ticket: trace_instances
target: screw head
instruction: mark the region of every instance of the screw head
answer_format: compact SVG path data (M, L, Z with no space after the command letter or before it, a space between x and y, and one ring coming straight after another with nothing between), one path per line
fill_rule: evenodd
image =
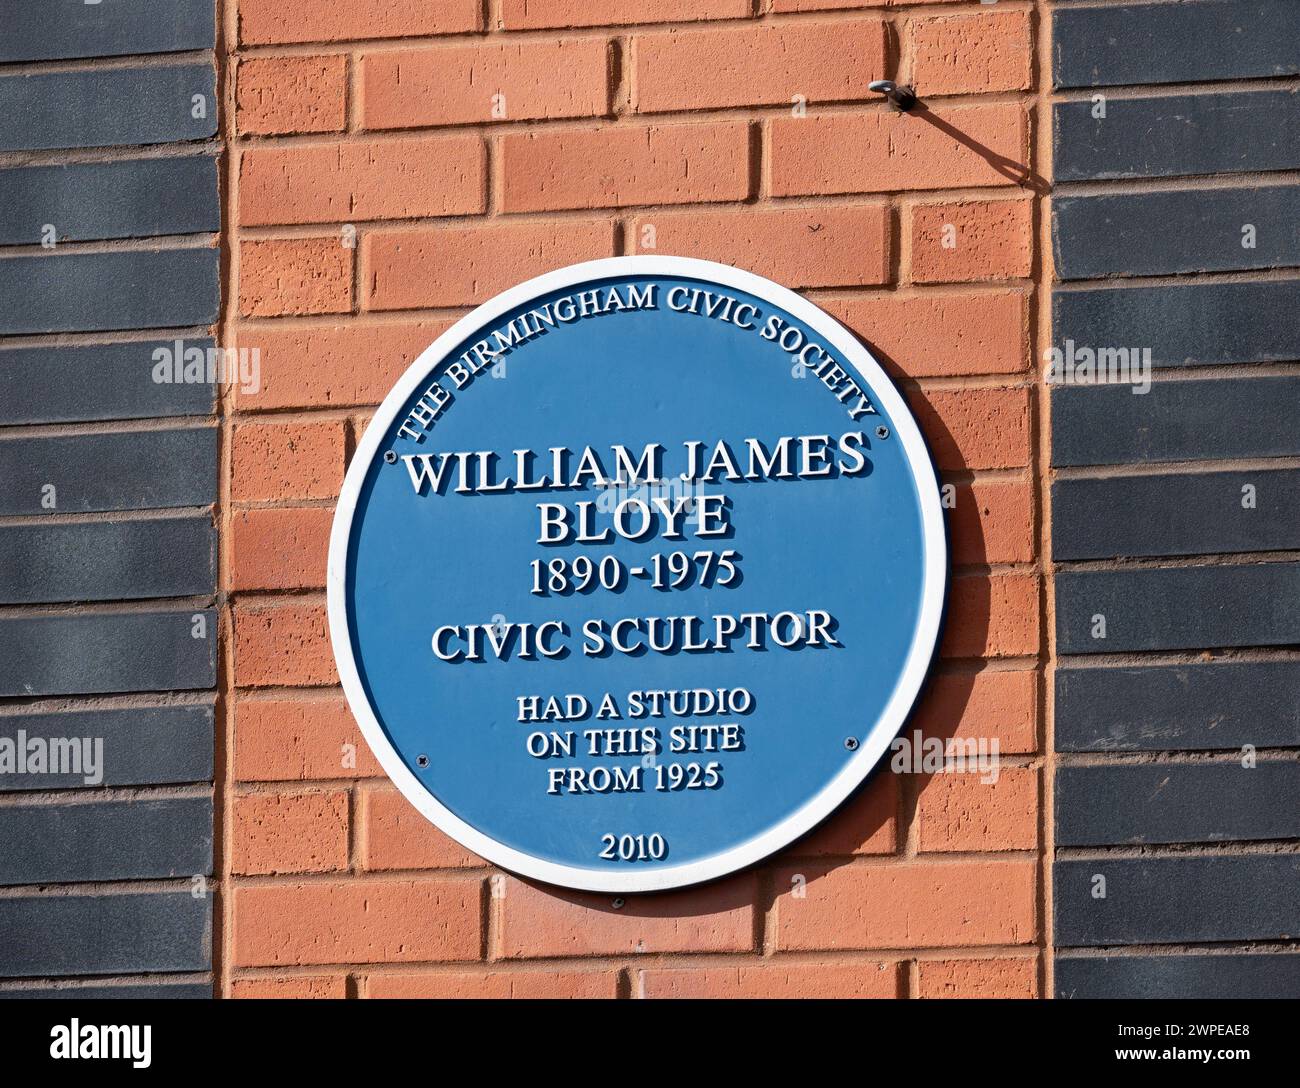
M430 761L427 755L422 754L417 756L416 761L417 765L421 768L428 768Z
M890 432L888 427L882 424L876 428L875 433L877 438L881 440L888 439Z
M390 449L384 452L384 461L389 464L394 464L397 460L396 452Z
M845 748L850 751L855 751L859 746L859 740L855 737L847 737L844 741Z
M625 899L620 897L613 899L611 904L613 909L622 909L625 905Z
M877 80L869 83L868 89L884 95L895 110L906 111L911 109L917 104L917 97L911 88L897 85L891 80Z

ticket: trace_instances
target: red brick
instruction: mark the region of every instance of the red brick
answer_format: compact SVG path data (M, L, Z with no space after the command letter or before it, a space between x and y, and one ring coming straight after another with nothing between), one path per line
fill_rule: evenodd
M564 220L541 223L517 223L425 229L368 232L364 240L367 308L374 310L466 305L481 302L520 281L560 266L614 254L613 222Z
M1032 270L1033 229L1031 200L1002 200L913 205L910 220L910 275L914 282L937 283L1016 279L1028 277Z
M1028 957L1011 958L921 960L918 964L918 998L1035 998L1039 996L1037 959Z
M912 84L920 96L930 96L1030 89L1032 82L1032 42L1028 9L986 11L934 18L915 16L909 19L907 30L912 60Z
M486 160L481 139L476 135L393 138L317 145L268 146L245 149L240 158L239 215L244 226L320 223L354 223L372 220L474 214L485 209Z
M230 539L231 569L231 588L238 590L324 588L329 541L333 518L332 508L274 508L247 510L235 513L232 520Z
M788 847L783 856L792 857L848 856L890 854L894 852L897 844L898 776L882 770L838 808L826 820L807 835Z
M265 423L240 423L232 429L231 497L236 501L272 501L333 498L338 495L343 478L345 449L343 420L337 419Z
M241 241L239 248L239 310L243 317L270 317L291 315L347 313L352 309L353 251L343 246L336 237L322 238L291 238Z
M796 965L773 964L699 969L648 969L639 972L639 996L645 998L727 999L846 998L895 998L900 996L900 973L897 963L872 963Z
M372 870L390 870L476 867L486 863L434 826L399 793L391 790L366 790L361 795L361 813L364 868Z
M831 23L750 24L718 29L656 32L636 35L632 40L634 80L633 108L641 113L754 105L789 104L796 95L808 103L879 98L867 85L885 74L885 32L880 20L856 20Z
M502 955L507 958L628 954L647 952L715 952L751 950L754 946L754 905L758 888L752 873L687 890L628 898L621 910L612 907L613 896L572 892L529 884L507 877L500 902Z
M366 54L361 61L362 117L365 129L379 129L605 115L609 104L609 48L603 37L496 43L460 44Z
M940 652L943 657L970 657L993 658L1007 656L1036 655L1039 651L1039 577L1032 574L964 575L951 580L948 611Z
M1037 824L1039 804L1037 771L1029 768L999 767L995 781L985 781L983 774L972 768L965 771L931 775L923 777L918 799L919 849L924 852L969 852L1035 849L1038 843Z
M235 703L233 774L237 781L297 781L372 778L383 774L341 696L331 695L324 698L294 699L238 699Z
M1029 394L1025 388L974 388L958 390L950 389L922 391L908 400L925 434L938 467L943 470L1009 468L1025 467L1030 459Z
M715 19L746 18L751 14L750 0L605 0L597 5L585 0L502 0L501 24L508 29L563 28L585 26L617 26L641 23L684 22Z
M885 205L871 204L852 207L826 207L652 214L637 218L631 225L632 243L639 253L663 252L739 265L792 288L883 284L890 279L890 217Z
M1018 184L1027 176L1028 130L1025 108L1017 102L950 107L902 113L884 107L866 112L775 119L771 123L771 190L777 196L894 191Z
M994 292L897 294L816 299L818 305L839 319L867 342L873 354L893 375L906 377L957 376L1024 372L1028 364L1029 326L1027 294L1020 290Z
M359 442L363 438L373 419L373 412L362 411L353 414L350 419L353 432Z
M317 0L239 0L239 39L244 44L295 43L317 41L335 41L443 34L481 29L481 3L477 0L353 0L343 4L322 4Z
M259 966L478 960L482 941L482 880L463 878L438 881L397 881L355 880L284 885L237 886L233 892L233 924L232 959L235 966Z
M342 132L347 126L347 57L343 55L309 57L254 57L240 60L237 70L237 128L243 134L268 135L303 133Z
M457 972L386 974L372 974L367 978L366 997L374 999L611 999L617 997L618 973L612 970L574 971L509 971L493 970L473 973Z
M250 978L232 980L230 996L234 998L263 999L346 999L346 975L312 975L283 978Z
M955 564L1025 563L1032 560L1035 553L1033 493L1029 479L984 480L954 486L952 506L947 511L952 559Z
M232 871L241 874L270 874L338 871L349 867L349 796L346 789L287 794L253 794L233 798Z
M839 9L855 9L888 8L915 4L919 0L771 0L771 11L778 13L817 11ZM925 0L926 3L974 3L978 0Z
M239 329L236 340L242 346L259 348L262 387L254 394L237 391L237 404L241 410L377 405L418 355L451 325L451 320L437 319L412 322L318 326L306 328L260 327Z
M240 606L234 610L235 684L240 687L276 686L314 686L338 684L327 628L326 611L323 603L287 603L261 606Z
M1036 861L996 861L850 865L828 870L790 868L774 874L779 893L773 911L772 938L779 951L864 948L903 948L1024 944L1035 940Z
M984 670L974 673L946 673L932 676L914 715L912 728L920 728L925 736L959 740L998 739L1000 754L1023 754L1037 751L1037 709L1038 673L1033 670Z
M509 134L501 138L503 184L502 207L506 211L597 208L741 200L750 194L749 129L743 122L720 122L708 124L656 125L645 127L622 125L580 130L536 131Z

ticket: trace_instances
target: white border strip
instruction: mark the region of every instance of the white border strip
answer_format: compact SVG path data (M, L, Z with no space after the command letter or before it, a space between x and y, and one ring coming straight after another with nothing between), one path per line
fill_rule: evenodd
M781 849L820 823L867 777L905 721L928 672L940 631L948 571L947 548L937 478L920 430L902 398L873 356L841 325L809 301L770 280L727 265L685 257L629 256L588 261L552 271L513 287L465 315L416 358L378 408L355 453L341 491L331 533L327 581L330 636L345 696L366 740L393 783L420 812L445 833L486 860L523 876L570 888L606 892L650 892L696 884L741 869ZM516 850L480 832L443 806L408 768L384 732L366 696L352 652L347 616L346 558L360 487L400 409L458 344L505 313L541 295L588 281L620 276L652 276L696 278L742 290L782 308L834 347L864 380L874 402L889 416L894 438L902 444L920 499L925 556L922 601L912 645L894 695L854 756L818 794L774 828L706 859L652 870L598 870L555 863Z

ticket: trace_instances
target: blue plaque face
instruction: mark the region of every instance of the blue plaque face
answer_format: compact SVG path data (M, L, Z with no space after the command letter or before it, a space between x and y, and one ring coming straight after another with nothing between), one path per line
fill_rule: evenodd
M761 859L813 828L865 779L905 720L928 669L940 627L948 564L937 482L918 428L895 389L862 345L818 308L773 283L722 265L681 258L631 257L589 262L534 279L477 308L418 358L379 409L351 464L335 520L329 562L329 617L335 653L349 704L387 773L423 814L466 847L509 870L561 885L604 891L648 891L704 881Z

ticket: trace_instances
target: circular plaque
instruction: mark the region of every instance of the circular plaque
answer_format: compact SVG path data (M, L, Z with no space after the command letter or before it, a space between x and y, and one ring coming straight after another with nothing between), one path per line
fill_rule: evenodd
M350 707L389 777L426 818L481 857L527 877L575 888L638 893L701 882L749 865L790 843L828 816L873 770L910 711L935 651L943 610L948 561L938 485L922 436L905 403L866 348L818 307L770 281L720 264L674 257L622 257L570 266L516 286L463 317L413 363L377 411L350 465L334 522L329 559L329 622L337 664Z

